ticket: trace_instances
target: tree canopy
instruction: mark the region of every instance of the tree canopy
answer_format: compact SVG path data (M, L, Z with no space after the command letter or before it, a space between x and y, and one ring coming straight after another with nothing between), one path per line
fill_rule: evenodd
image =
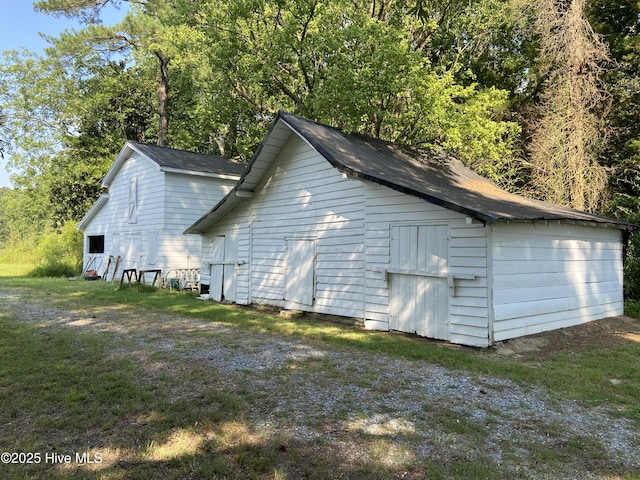
M100 180L127 139L244 159L250 158L278 110L284 109L343 129L401 143L442 148L462 158L469 166L512 190L582 209L601 211L621 195L637 196L640 191L640 124L636 119L640 100L639 4L625 0L548 0L532 3L518 0L204 0L40 0L33 7L51 15L78 18L85 27L49 39L51 45L42 57L26 51L3 52L0 73L0 152L10 152L14 188L22 192L13 199L32 202L28 211L41 225L58 228L70 220L79 220L100 193ZM100 23L100 11L107 4L129 6L122 21L111 28Z

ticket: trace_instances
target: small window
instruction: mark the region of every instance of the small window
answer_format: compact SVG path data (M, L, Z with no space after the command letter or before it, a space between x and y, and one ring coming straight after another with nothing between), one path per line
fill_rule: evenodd
M89 243L88 248L88 253L104 253L104 235L100 235L96 236L89 236L88 239Z

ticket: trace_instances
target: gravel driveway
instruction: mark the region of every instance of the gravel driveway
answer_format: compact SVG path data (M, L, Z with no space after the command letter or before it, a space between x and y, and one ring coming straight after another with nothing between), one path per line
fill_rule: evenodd
M506 477L539 478L615 478L614 473L640 472L640 438L636 427L626 420L613 418L601 410L562 399L543 389L500 379L475 376L420 361L405 360L331 345L275 336L216 323L120 308L89 311L67 311L49 307L43 300L21 298L20 291L0 288L0 308L9 309L21 321L39 324L44 328L60 328L107 332L122 340L111 355L125 356L141 363L152 379L154 372L183 372L192 364L214 369L225 377L230 385L241 385L248 397L255 399L249 414L249 423L264 436L277 437L282 444L306 444L310 450L329 452L345 465L373 455L399 472L405 467L422 463L434 458L456 460L474 458L493 463ZM560 462L560 468L548 472L535 461L535 452L561 449L572 444L584 444L585 438L598 455L589 455L590 461L585 465L583 454ZM369 448L372 444L352 440L364 437L385 439L384 451ZM410 474L407 467L407 478L419 478Z

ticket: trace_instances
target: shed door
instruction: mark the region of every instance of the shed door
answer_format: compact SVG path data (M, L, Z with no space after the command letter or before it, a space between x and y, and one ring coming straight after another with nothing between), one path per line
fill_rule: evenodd
M390 293L390 329L417 334L425 337L449 340L448 304L449 300L448 283L448 225L429 225L427 226L393 226L391 233L391 262L389 271Z
M235 302L236 298L236 287L237 271L236 271L238 259L237 258L237 243L235 237L229 236L225 237L224 255L223 278L223 299L230 302Z
M284 299L294 303L306 305L312 305L314 297L314 283L315 277L314 273L315 257L315 241L311 239L287 239L286 266L286 273Z
M141 253L141 235L126 235L125 237L123 255L123 268L130 269L134 268L138 269L141 265Z
M212 252L210 260L210 298L217 301L225 300L234 302L236 298L236 278L237 248L235 243L231 237L227 236L214 236L212 239Z
M210 270L210 298L216 301L221 301L223 294L224 268L223 262L225 255L225 236L214 236L212 239L212 248Z

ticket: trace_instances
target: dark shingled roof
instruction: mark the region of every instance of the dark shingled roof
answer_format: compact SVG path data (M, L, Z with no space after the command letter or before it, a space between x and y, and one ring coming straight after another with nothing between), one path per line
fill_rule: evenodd
M347 134L338 129L284 112L279 112L271 128L240 179L232 190L206 214L190 227L184 233L202 233L213 225L253 190L268 167L281 144L283 128L295 132L321 154L334 168L350 177L370 181L457 212L486 223L502 221L555 221L588 222L630 230L636 227L627 223L508 193L464 165L461 161L442 151L428 150L395 144L359 135Z
M241 175L245 169L246 165L233 162L225 158L217 156L197 153L149 144L130 141L129 143L133 145L139 151L160 165L161 167L182 170L227 175Z
M337 129L291 114L280 112L278 118L283 120L317 150L337 169L353 176L374 182L489 223L504 220L564 220L592 222L625 226L623 222L508 193L467 167L459 160L441 151L425 150L391 143L359 135L347 134Z

